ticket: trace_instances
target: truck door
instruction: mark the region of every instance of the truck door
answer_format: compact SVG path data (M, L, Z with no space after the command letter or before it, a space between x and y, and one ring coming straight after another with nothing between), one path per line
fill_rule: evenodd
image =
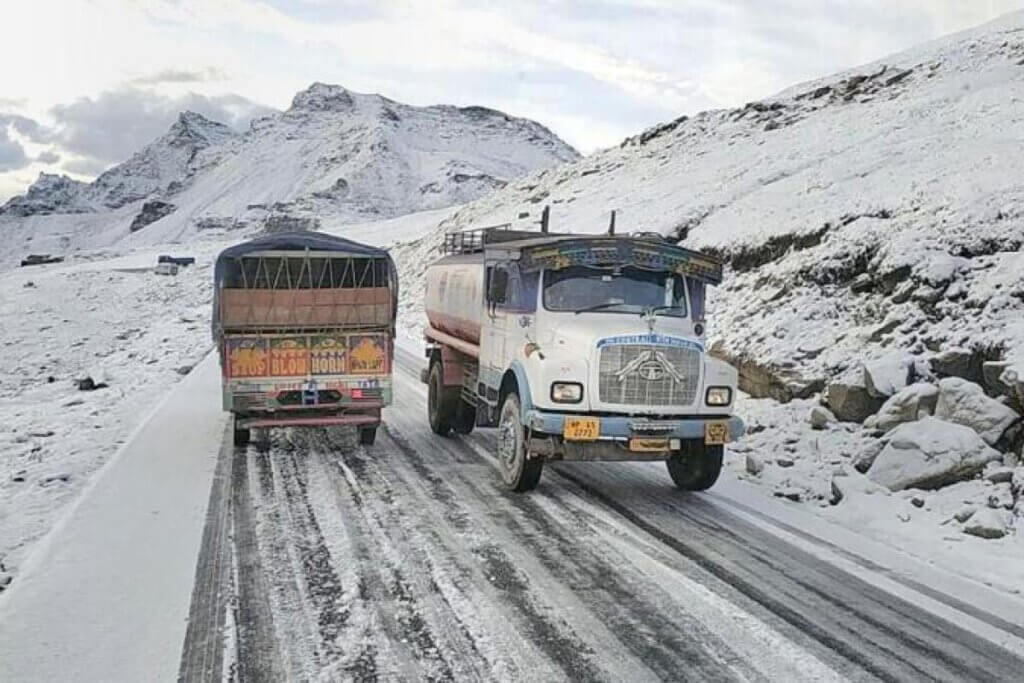
M496 377L498 382L507 367L506 362L507 332L508 318L507 307L511 286L510 269L508 264L497 263L487 268L486 304L486 314L482 323L482 332L481 365L491 370L489 377Z

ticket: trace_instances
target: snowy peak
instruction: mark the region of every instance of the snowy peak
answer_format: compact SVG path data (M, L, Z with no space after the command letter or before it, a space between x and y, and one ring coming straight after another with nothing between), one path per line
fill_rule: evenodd
M0 220L0 234L18 218L37 213L93 212L88 220L55 219L35 222L31 231L20 231L36 250L48 238L60 242L52 250L78 246L100 246L131 235L132 242L182 241L200 232L227 230L260 230L284 221L329 227L350 222L387 218L473 201L525 174L579 158L578 153L541 124L483 107L409 106L376 94L359 94L341 86L317 82L295 95L289 110L255 119L243 135L192 111L181 112L167 132L89 184L69 184L42 202L15 201L21 208ZM6 248L25 250L25 244Z
M307 112L350 112L355 106L355 96L342 86L326 84L319 82L315 82L308 88L296 94L288 111L292 113Z
M127 161L112 168L100 175L89 188L88 195L93 202L108 208L118 208L132 202L151 197L157 194L171 194L177 192L189 182L196 168L197 156L202 151L225 143L239 136L226 125L211 120L195 112L186 111L181 113L168 132L136 153Z
M28 189L25 195L12 198L0 209L0 215L6 214L20 217L58 213L81 213L91 211L92 207L83 199L83 192L89 185L64 175L40 173L37 179Z
M209 119L198 113L190 111L185 111L180 113L177 120L166 135L161 138L156 144L163 142L169 146L184 147L195 149L201 149L215 144L219 144L231 138L237 134L224 124Z

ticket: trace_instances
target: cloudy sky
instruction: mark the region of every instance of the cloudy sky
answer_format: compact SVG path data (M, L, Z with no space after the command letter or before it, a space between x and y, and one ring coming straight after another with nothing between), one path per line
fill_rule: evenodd
M341 84L358 92L377 92L410 104L479 104L539 120L585 153L612 144L654 123L710 108L733 106L769 95L798 82L853 66L1024 7L1022 0L553 0L7 0L0 9L0 201L23 190L43 170L89 179L165 131L181 109L195 110L242 130L253 116L287 107L294 93L315 81Z

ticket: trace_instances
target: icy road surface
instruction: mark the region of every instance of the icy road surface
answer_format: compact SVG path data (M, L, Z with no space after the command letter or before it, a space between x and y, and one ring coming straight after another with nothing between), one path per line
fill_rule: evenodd
M977 614L985 630L1001 634L1006 649L975 633L973 617L946 621L786 542L703 496L675 492L662 468L630 464L564 464L547 468L540 488L529 496L504 491L490 453L494 434L484 429L469 438L440 439L429 432L424 416L425 391L416 378L420 359L399 353L396 400L374 447L358 447L347 431L276 432L244 449L224 448L214 485L181 672L185 680L224 674L246 680L321 679L484 680L1015 680L1024 668L1020 655L1024 629L994 617Z

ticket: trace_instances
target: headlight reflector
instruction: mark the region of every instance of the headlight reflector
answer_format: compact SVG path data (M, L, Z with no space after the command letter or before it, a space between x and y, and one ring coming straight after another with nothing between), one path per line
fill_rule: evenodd
M550 398L553 402L562 403L577 403L581 402L583 393L583 388L582 384L575 382L554 382L551 386Z
M706 393L706 404L710 406L726 406L731 403L732 395L732 391L730 387L709 387Z

